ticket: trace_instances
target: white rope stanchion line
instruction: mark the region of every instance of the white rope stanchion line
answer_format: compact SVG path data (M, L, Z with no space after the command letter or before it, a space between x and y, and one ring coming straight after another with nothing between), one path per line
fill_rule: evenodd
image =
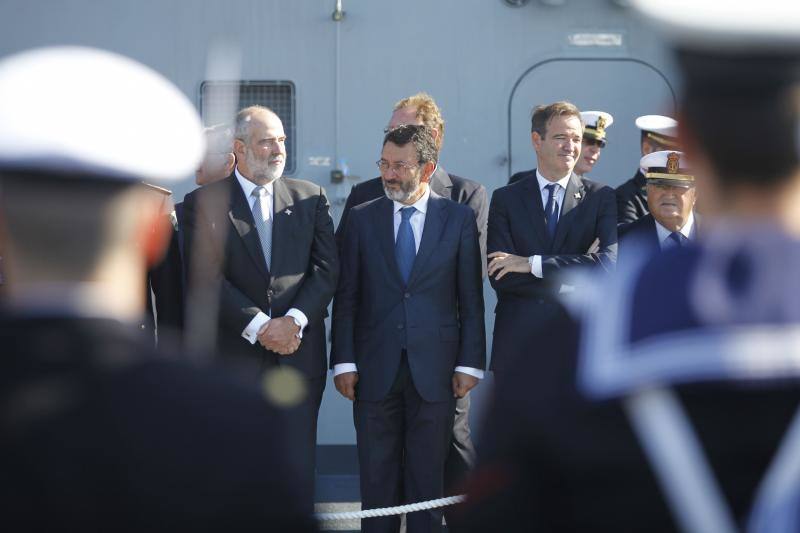
M443 498L386 508L380 508L349 512L327 513L319 513L314 516L319 520L323 522L327 521L348 520L397 515L407 513L432 509L463 502L465 499L465 495L457 495Z

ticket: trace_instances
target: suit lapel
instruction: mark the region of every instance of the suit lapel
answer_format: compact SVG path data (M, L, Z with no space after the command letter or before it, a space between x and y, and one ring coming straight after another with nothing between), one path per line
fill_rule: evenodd
M380 199L375 211L376 220L374 220L374 226L377 230L382 253L389 269L401 285L402 279L397 263L395 253L394 220L394 206L393 202L385 197Z
M271 273L286 272L287 268L283 268L288 252L291 248L294 231L292 230L293 222L297 217L294 213L295 206L287 184L282 178L273 181L273 218L272 241L272 264Z
M441 238L441 235L444 229L447 216L445 205L446 200L431 192L428 202L424 225L420 245L412 269L408 282L409 287L422 272L426 262L433 253Z
M242 189L238 181L234 174L231 178L231 190L230 208L228 215L237 233L242 240L244 245L259 271L265 278L269 278L269 273L266 266L263 253L257 231L254 225L254 221L251 209Z
M528 213L531 225L541 246L536 246L535 249L546 250L549 240L546 229L544 210L544 206L542 205L541 192L538 186L535 172L524 182L524 188L525 192L520 199Z
M571 219L575 215L571 213L585 197L585 189L582 180L576 174L572 173L568 182L559 218L555 236L553 240L552 249L553 252L560 250L569 231Z

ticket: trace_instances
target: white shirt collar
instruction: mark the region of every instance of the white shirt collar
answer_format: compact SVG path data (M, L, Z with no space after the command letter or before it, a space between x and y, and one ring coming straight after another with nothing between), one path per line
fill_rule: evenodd
M429 185L427 186L425 191L423 194L412 206L422 213L426 213L431 190ZM393 200L394 208L394 212L395 214L405 207L411 207L407 205Z
M544 191L546 186L552 183L557 183L565 190L567 186L572 173L569 173L564 177L560 179L555 182L551 182L541 175L538 169L536 171L536 175L540 190L540 191Z
M662 225L654 218L655 224L656 222L656 227L659 243L663 243L669 236L673 232ZM678 231L688 239L690 238L694 222L694 216L692 211L683 227Z
M251 197L253 190L258 186L256 184L245 177L238 171L238 165L235 169L235 175L241 187L245 194L245 197L249 199ZM264 186L268 194L271 195L273 194L273 187L274 181Z

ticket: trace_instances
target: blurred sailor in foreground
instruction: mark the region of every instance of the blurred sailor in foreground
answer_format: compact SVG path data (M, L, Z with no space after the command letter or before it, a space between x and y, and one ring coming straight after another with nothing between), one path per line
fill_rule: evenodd
M635 123L641 132L640 140L641 156L657 151L674 150L678 148L677 136L678 122L670 117L658 115L645 115L637 118ZM640 218L648 213L645 171L640 167L632 178L626 181L615 190L617 201L618 224L628 224Z
M630 247L635 247L638 251L642 247L650 251L664 250L677 246L684 246L697 238L697 227L694 209L696 200L695 179L686 165L683 152L661 151L648 154L642 158L640 164L646 171L648 205L650 213L632 223L620 228L620 261Z
M530 393L526 386L530 373L525 367L516 370L517 383L500 391L485 434L489 436L465 513L473 530L621 531L776 532L800 531L800 344L797 340L800 324L800 168L800 10L795 3L770 1L737 5L736 11L714 1L636 2L661 28L670 30L685 83L681 101L681 139L697 176L698 194L709 205L702 241L696 246L676 248L629 265L620 264L619 277L610 279L586 305L582 327L565 317L551 324L547 337L564 340L552 358L564 364L549 376L557 383L549 397Z
M157 199L139 184L141 180L175 180L191 173L202 156L203 142L199 118L184 94L157 73L125 57L89 48L61 47L26 52L0 61L0 178L3 187L2 208L7 236L8 297L0 312L0 503L4 523L16 530L113 531L314 531L314 522L300 511L298 489L289 484L298 477L283 461L288 448L282 438L282 417L257 390L218 369L192 367L157 356L136 328L144 309L145 268L159 259L168 241ZM67 77L72 81L52 92L52 76ZM109 136L109 124L125 125Z

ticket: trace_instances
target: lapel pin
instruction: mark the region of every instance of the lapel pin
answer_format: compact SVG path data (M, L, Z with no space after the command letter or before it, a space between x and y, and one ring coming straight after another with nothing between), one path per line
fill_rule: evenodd
M581 198L581 194L579 192L575 192L577 193L574 193L574 197L577 201L578 200Z
M292 211L290 209L286 209L285 212L287 215L291 215Z

